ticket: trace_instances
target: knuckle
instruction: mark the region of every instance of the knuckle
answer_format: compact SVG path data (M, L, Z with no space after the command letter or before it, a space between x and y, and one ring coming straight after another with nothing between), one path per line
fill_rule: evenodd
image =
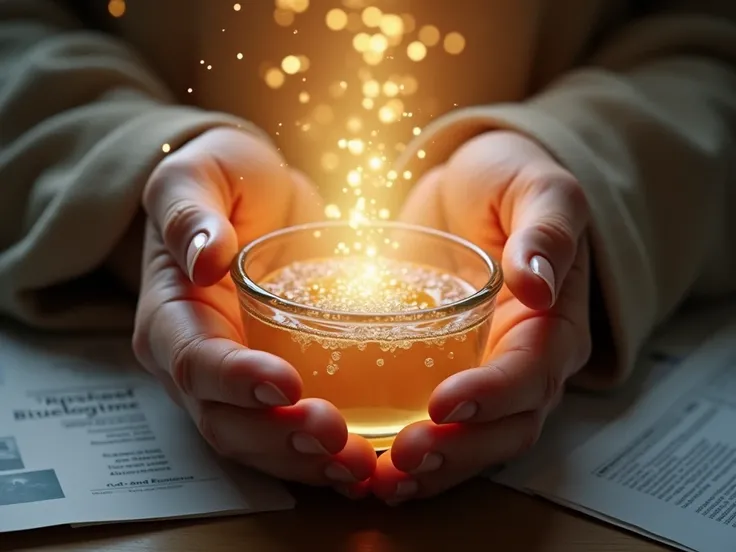
M182 392L191 396L194 390L192 373L195 363L193 360L205 339L204 337L200 336L193 338L186 338L182 337L175 337L173 342L170 365L170 371L172 379Z
M165 243L170 244L174 243L183 235L187 234L189 229L193 224L200 211L200 206L193 202L187 198L183 198L173 202L165 208L163 219L160 223L162 235Z

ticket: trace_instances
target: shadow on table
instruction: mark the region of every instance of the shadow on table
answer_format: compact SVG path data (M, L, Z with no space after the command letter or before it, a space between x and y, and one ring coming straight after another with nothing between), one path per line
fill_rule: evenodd
M238 552L249 550L261 552L411 552L497 550L508 552L564 551L565 534L572 533L574 518L547 504L501 488L486 480L475 480L438 498L391 508L373 500L350 502L331 491L293 488L299 506L293 511L208 520L97 526L76 529L60 528L0 535L0 552L41 550L66 551L176 551Z

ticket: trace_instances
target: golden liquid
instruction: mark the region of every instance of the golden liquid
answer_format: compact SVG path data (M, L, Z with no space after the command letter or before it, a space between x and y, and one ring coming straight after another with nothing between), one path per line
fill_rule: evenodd
M288 315L288 325L282 316L271 319L242 309L248 344L251 348L267 351L283 358L298 370L303 380L303 397L318 397L332 402L345 418L349 431L368 438L377 450L388 448L396 434L408 424L428 419L427 407L429 398L436 386L450 375L479 365L490 328L491 316L464 323L462 313L453 320L416 335L401 325L370 328L346 327L344 333L322 332L309 327ZM267 276L258 284L275 294L308 306L347 312L404 313L448 304L473 293L474 289L461 279L422 265L388 260L369 261L361 258L338 258L303 261L287 266Z

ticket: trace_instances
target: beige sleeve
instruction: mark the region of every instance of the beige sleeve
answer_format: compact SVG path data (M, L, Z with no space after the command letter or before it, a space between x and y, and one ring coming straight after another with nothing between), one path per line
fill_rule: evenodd
M109 262L112 251L124 251L122 241L139 213L142 188L150 172L164 154L162 147L166 142L173 149L207 129L222 125L249 126L234 117L174 105L169 92L126 46L104 35L88 31L51 0L4 0L0 2L0 314L37 326L61 329L98 329L130 327L135 298L125 294ZM133 243L129 259L117 264L137 273L140 265L140 246Z
M537 139L577 176L586 192L592 212L591 233L597 278L606 312L604 333L594 328L594 359L576 381L585 386L603 388L619 384L629 375L645 338L686 298L702 294L722 294L736 290L736 173L736 2L725 0L727 16L669 14L643 19L622 32L589 66L564 76L546 90L522 104L475 107L456 111L428 126L404 154L403 163L417 170L414 152L425 148L428 158L446 160L459 145L474 135L494 129L513 129ZM613 345L614 354L605 354L606 343Z

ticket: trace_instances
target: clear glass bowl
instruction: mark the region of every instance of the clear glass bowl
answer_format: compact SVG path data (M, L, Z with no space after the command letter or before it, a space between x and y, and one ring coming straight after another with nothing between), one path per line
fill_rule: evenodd
M447 377L481 363L503 277L499 264L476 246L456 236L428 228L393 222L374 223L361 230L361 235L372 235L374 246L346 255L346 244L355 240L355 230L343 222L320 222L286 228L261 237L243 248L233 263L231 274L237 287L247 346L277 355L296 367L303 380L303 397L317 397L332 402L344 416L349 431L369 439L376 450L386 450L402 427L429 418L427 411L429 397L436 386ZM337 281L354 299L359 294L364 308L347 310L328 308L313 298ZM354 262L362 268L351 277L334 279L334 273L326 279L299 281L305 266L339 266L345 262ZM409 308L410 300L389 311L384 308L372 310L386 285L392 290L418 289L427 293L403 293L402 299L418 300ZM377 264L381 277L371 279L368 274Z

